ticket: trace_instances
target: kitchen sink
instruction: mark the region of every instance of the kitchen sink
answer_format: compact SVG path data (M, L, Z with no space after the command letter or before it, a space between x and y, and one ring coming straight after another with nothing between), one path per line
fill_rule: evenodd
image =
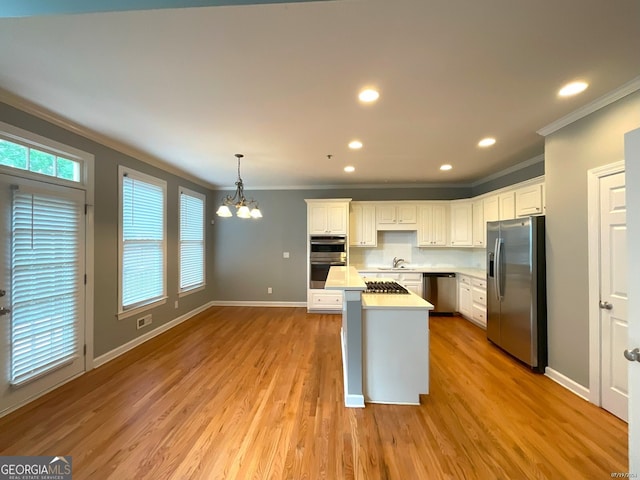
M414 268L406 267L378 267L378 270L383 271L411 271L415 270Z

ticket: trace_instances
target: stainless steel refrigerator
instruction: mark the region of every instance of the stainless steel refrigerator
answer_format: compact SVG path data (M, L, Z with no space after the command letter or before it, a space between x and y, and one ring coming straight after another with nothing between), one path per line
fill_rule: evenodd
M529 366L536 372L543 372L547 364L546 280L545 255L545 216L534 216L487 223L487 336L490 341Z

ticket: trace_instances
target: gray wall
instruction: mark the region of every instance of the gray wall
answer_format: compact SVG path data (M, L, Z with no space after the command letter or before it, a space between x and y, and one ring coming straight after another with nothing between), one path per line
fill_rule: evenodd
M178 280L178 246L177 242L178 228L178 187L183 186L207 195L207 208L210 218L216 202L211 192L200 186L63 129L0 102L0 121L4 122L95 155L95 205L94 209L95 257L94 265L95 279L94 320L94 353L96 357L108 352L165 323L212 300L212 285L214 257L211 253L211 241L207 261L207 274L209 282L206 290L180 298L179 309L174 309L174 302L177 298ZM120 321L116 317L118 306L118 239L117 235L118 217L118 165L124 165L167 181L167 291L169 298L165 305L152 309L153 325L137 331L135 316ZM211 239L211 226L206 235Z
M588 258L587 170L624 159L623 134L640 126L640 92L636 92L548 136L545 142L547 224L547 274L548 290L549 366L564 375L584 386L589 387Z

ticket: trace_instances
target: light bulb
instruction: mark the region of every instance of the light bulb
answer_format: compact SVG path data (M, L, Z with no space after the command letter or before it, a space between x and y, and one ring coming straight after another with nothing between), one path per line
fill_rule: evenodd
M255 219L260 218L262 218L262 214L260 210L257 208L253 208L250 213L251 217Z
M249 208L247 206L243 205L237 210L237 216L240 218L249 218L251 217Z

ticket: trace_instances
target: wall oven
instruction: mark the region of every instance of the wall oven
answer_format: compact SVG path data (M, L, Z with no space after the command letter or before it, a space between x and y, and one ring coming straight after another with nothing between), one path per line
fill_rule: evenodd
M314 289L323 289L325 284L328 273L331 266L345 266L347 245L346 236L342 235L335 235L331 236L310 236L309 260L310 264L309 273L309 288Z

